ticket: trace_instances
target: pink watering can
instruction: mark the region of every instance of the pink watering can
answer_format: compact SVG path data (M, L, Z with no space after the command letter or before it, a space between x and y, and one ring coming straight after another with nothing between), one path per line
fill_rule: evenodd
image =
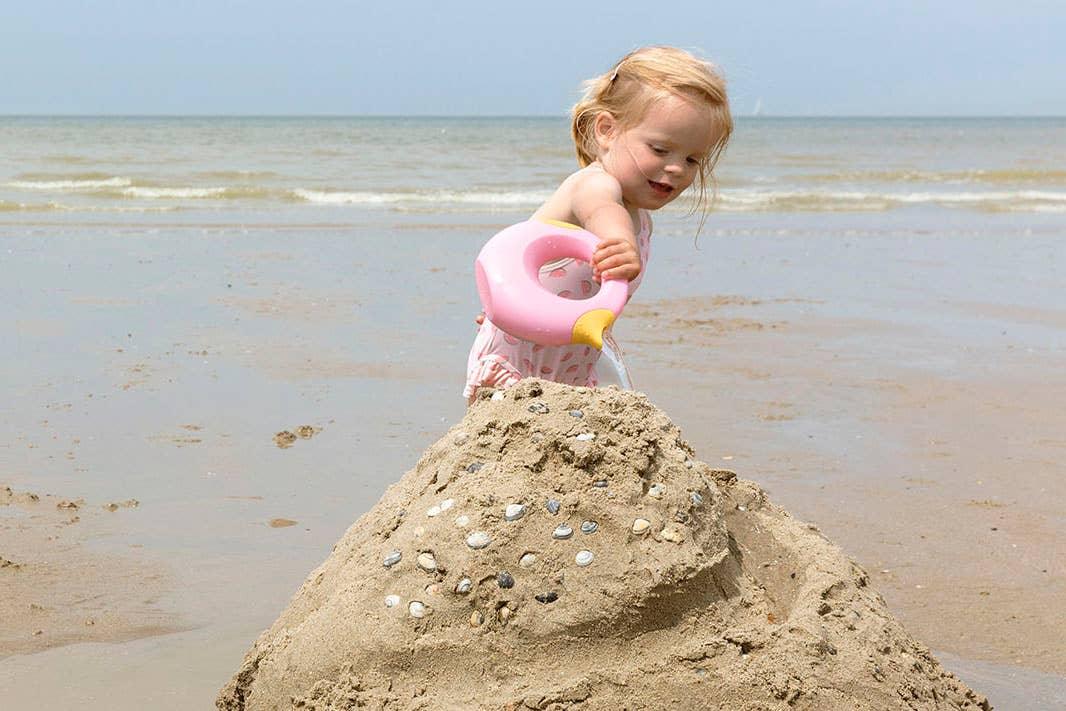
M587 299L577 300L561 297L543 288L539 278L540 268L547 262L568 258L589 262L600 240L592 233L565 222L529 220L503 229L485 244L475 261L476 281L482 306L488 319L506 333L542 345L586 344L602 350L604 336L622 310L628 298L628 282L623 280L604 280L597 294Z

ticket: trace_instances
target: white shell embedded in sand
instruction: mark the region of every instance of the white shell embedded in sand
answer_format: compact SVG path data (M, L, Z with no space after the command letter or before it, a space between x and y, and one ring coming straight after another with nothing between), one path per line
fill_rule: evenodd
M401 599L398 595L393 594L385 597L384 602L386 608L392 608L396 606L400 603Z
M512 503L507 506L505 510L505 519L508 521L514 521L524 516L528 507L522 504Z
M553 530L552 537L559 540L569 539L573 534L573 529L566 524L560 524Z
M384 567L389 568L398 563L402 558L402 553L398 550L393 550L384 557L383 562Z
M506 606L501 608L498 612L498 619L502 624L506 624L512 615L512 611Z
M437 583L431 583L424 588L424 591L429 595L440 595L440 585Z
M441 507L437 505L434 505L427 510L426 513L427 516L432 518L438 516L442 511Z
M645 535L650 530L651 524L648 520L642 518L638 518L634 520L631 528L632 532L637 535Z
M498 390L492 394L491 399L493 401L499 401L504 400L505 396L503 392Z
M465 432L460 432L455 436L453 440L456 445L461 445L465 443L469 438L469 434Z
M466 542L468 546L474 549L481 549L486 547L491 543L491 539L489 535L482 531L475 531L467 537Z
M484 617L482 613L478 610L474 610L470 616L470 626L479 626L484 622Z
M409 613L411 617L418 618L424 617L427 611L425 605L419 601L412 601L409 605Z
M665 487L661 484L656 483L651 485L648 491L648 495L654 498L661 498L665 491Z
M427 552L419 555L417 559L417 566L421 569L427 572L435 572L437 569L437 563L433 554Z
M702 495L697 492L692 492L690 499L695 506L699 506L703 504L703 499Z
M537 557L534 553L526 553L520 558L519 565L524 568L528 568L533 566L535 564Z
M594 559L594 555L591 551L583 550L577 553L575 557L575 561L578 566L584 567L589 565Z
M456 526L464 528L468 525L470 521L468 515L460 515L455 518L454 522Z
M447 511L454 506L454 499L450 498L444 500L439 504L439 508L441 512Z
M596 521L587 520L582 522L580 526L580 530L585 534L590 534L595 533L598 529L598 525Z
M595 433L583 433L576 436L575 439L579 441L590 441L594 440L596 436Z
M457 584L454 591L458 594L464 594L468 593L471 589L472 585L472 581L468 578L463 577Z

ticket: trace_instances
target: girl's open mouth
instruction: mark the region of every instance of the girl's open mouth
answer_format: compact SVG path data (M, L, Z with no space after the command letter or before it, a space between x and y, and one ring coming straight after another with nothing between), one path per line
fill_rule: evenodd
M672 186L654 181L649 180L648 183L657 194L664 196L669 196L672 192L674 188Z

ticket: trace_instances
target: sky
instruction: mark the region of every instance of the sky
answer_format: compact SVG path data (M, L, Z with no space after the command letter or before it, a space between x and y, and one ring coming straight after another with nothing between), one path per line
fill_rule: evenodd
M720 66L729 81L733 113L795 116L1066 115L1066 0L731 1L699 0L587 2L582 0L519 2L396 0L375 3L358 0L6 0L0 4L0 114L393 115L563 115L578 96L582 80L604 71L625 52L646 44L670 44L695 50Z

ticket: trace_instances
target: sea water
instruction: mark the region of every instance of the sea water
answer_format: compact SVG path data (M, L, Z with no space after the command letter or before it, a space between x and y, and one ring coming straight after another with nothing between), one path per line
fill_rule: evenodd
M532 212L576 165L565 118L124 117L0 117L0 224L59 223L70 225L98 222L208 224L217 223L290 224L294 222L359 224L387 214L460 215ZM743 118L718 170L716 211L730 213L833 212L888 212L925 207L980 213L1066 213L1066 118ZM683 215L689 205L681 199L663 215Z

